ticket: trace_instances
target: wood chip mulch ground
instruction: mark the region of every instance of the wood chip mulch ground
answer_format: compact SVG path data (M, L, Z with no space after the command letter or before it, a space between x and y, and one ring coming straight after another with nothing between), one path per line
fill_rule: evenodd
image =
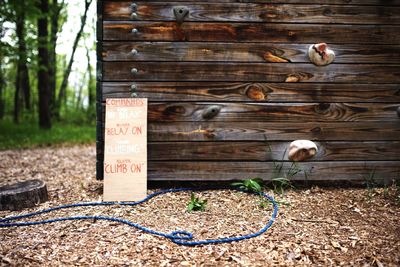
M313 187L291 190L276 199L282 201L277 221L269 231L259 237L244 241L227 244L186 247L177 245L164 238L150 235L124 225L99 221L84 221L62 222L38 226L0 229L0 264L6 266L58 266L62 265L105 266L119 265L140 266L305 266L400 266L400 205L395 199L397 192L395 187L371 189L356 187ZM258 230L268 221L272 210L272 206L260 207L258 198L239 192L221 190L198 193L201 198L208 200L206 211L188 213L185 209L191 194L186 192L163 195L137 207L111 207L83 208L55 212L40 218L71 216L80 214L122 217L159 231L171 232L180 228L192 232L196 239L215 238L250 233ZM84 201L101 201L102 183L95 180L95 146L90 146L40 148L28 150L0 151L0 185L28 179L41 179L47 183L50 201L42 204L35 208L17 212L0 211L0 217L20 214L68 203Z

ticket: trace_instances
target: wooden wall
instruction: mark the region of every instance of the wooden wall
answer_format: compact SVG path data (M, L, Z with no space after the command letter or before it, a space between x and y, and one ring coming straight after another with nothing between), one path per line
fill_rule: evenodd
M148 130L149 180L226 180L259 177L269 179L277 165L283 164L284 170L290 168L286 151L291 141L298 139L310 139L317 143L319 151L314 159L298 164L308 175L300 173L292 179L329 180L363 179L375 172L375 178L400 178L400 0L326 0L318 1L304 0L253 1L249 0L169 1L137 1L135 13L131 7L132 1L102 1L98 0L98 95L97 178L102 179L103 166L104 100L108 97L130 97L132 84L136 86L137 96L149 98ZM310 62L307 55L309 45L326 41L337 55L333 64L318 68ZM175 6L183 6L189 9L189 14L181 25L176 22L173 11ZM132 73L131 68L136 68L138 73Z

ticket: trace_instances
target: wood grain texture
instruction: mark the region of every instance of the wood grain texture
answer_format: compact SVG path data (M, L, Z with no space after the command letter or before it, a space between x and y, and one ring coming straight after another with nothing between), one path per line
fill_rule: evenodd
M103 62L103 81L238 81L275 82L325 82L348 83L400 83L400 65L367 65L333 64L323 67L317 67L312 64L290 63L226 63L170 62ZM134 67L138 72L134 75L131 71Z
M148 147L150 160L163 161L282 161L280 160L288 161L288 151L290 142L283 142L270 141L266 142L155 142L149 142ZM316 142L319 150L317 154L313 158L307 161L360 160L380 160L384 155L384 160L400 160L400 142L388 142L384 141L376 142L364 142L355 141L339 142L336 141L332 142ZM99 154L104 153L100 147Z
M346 121L350 122L357 121L394 121L399 122L400 118L395 114L399 104L363 103L263 103L207 103L199 102L197 103L153 103L149 104L148 118L150 122L173 121L206 121L202 116L205 110L211 105L218 105L220 109L219 113L210 121L224 121L228 122L251 121L265 122L270 121L283 122L296 122L300 121L305 122L315 121L322 122L329 122Z
M179 61L220 62L280 62L309 63L308 53L308 49L311 44L306 44L240 43L223 43L201 42L179 42L175 43L167 42L102 42L102 60L107 61ZM386 64L393 63L398 64L400 61L400 45L364 45L360 44L350 45L342 45L334 44L329 46L335 51L336 57L334 63L357 63ZM135 54L130 53L134 48L138 52Z
M127 98L131 97L131 86L135 85L138 96L147 98L151 101L249 101L272 102L377 102L400 103L400 84L339 84L317 83L252 83L230 82L104 82L101 84L102 92L98 95L103 97L98 101L103 101L107 98Z
M199 122L204 121L225 122L304 122L383 122L383 121L399 123L400 118L397 115L398 104L375 103L225 103L189 102L178 102L160 103L155 102L149 103L148 110L148 122ZM205 119L204 114L211 106L216 108L215 116ZM103 110L103 122L104 120L104 108Z
M400 141L400 124L397 122L386 122L353 122L350 124L347 122L245 122L226 123L222 122L179 122L169 123L165 122L155 123L149 123L148 128L148 140L151 142L168 141L273 141L291 141L299 139L317 140L357 141L361 140L372 141L376 140L385 141ZM98 141L104 140L102 135L98 135Z
M103 26L103 36L104 40L117 40L121 41L125 40L138 41L191 41L234 42L260 42L283 43L287 42L294 43L314 43L322 40L327 43L343 43L384 44L400 44L399 25L336 25L331 24L327 25L315 24L279 24L257 23L242 23L186 22L179 26L176 22L110 21L104 21ZM137 34L131 33L134 28L138 30Z
M268 181L274 174L275 165L271 162L180 162L160 162L154 161L149 163L149 170L148 174L149 180L194 180L203 181L240 180L253 177L259 177ZM374 171L376 178L395 179L399 179L400 171L400 161L349 161L345 162L306 162L297 164L302 170L308 173L306 178L303 171L294 176L291 180L365 180ZM283 168L285 172L291 167L291 162L285 162Z
M160 161L200 161L204 160L219 161L273 161L288 160L288 154L290 142L276 142L272 141L258 142L250 142L159 142L155 143L151 142L148 145L149 155L149 159ZM357 141L343 142L336 142L316 142L318 148L318 152L313 158L307 161L357 160L379 160L383 158L386 160L400 160L400 142L388 142L384 141L378 142L361 142Z
M175 21L173 10L176 6L184 6L189 10L189 14L185 17L185 21L220 21L243 22L263 22L274 23L278 22L289 23L334 23L357 24L400 24L400 7L379 6L331 5L317 4L301 5L268 3L223 3L219 2L207 3L195 3L191 2L178 4L166 2L161 3L149 1L144 2L140 1L136 2L137 6L136 15L135 19L131 17L132 11L131 5L132 1L124 1L120 2L104 1L104 20L129 20L152 21Z
M400 0L342 0L323 0L318 2L318 4L327 4L350 5L375 5L400 6ZM218 2L223 3L266 3L271 4L276 3L280 3L287 4L285 3L296 4L316 4L315 0L218 0ZM188 2L198 2L198 0L175 0L172 2L179 2L177 3ZM214 3L216 0L202 0L202 2L209 3ZM165 0L151 0L151 2L160 2L165 3Z
M137 1L137 19L131 17L131 1L123 0L117 1L105 0L100 11L104 20L99 23L103 34L99 39L99 70L98 103L97 168L101 177L104 148L104 111L102 102L109 97L130 98L132 84L138 96L149 98L148 130L149 180L203 180L207 181L241 179L256 177L267 179L277 175L274 171L276 165L283 164L286 173L291 166L284 153L292 140L305 139L316 141L320 151L312 160L298 164L304 171L295 176L294 180L364 180L374 172L377 178L400 179L400 117L396 114L400 103L400 6L400 0L325 0L317 2L309 0L213 0ZM318 67L310 63L307 54L309 45L325 41L336 53L336 60L330 66ZM187 7L190 11L182 24L176 23L172 8L179 5ZM131 33L135 27L139 33ZM130 73L134 67L138 73Z

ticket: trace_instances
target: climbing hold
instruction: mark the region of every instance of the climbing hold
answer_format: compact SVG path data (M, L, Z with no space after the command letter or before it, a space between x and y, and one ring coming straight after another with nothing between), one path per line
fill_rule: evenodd
M217 105L212 105L208 107L203 111L202 116L205 119L210 119L218 115L221 109L221 107Z
M130 7L132 11L136 11L137 9L137 4L136 3L132 3L130 6Z
M308 55L311 62L318 66L324 66L329 64L332 63L335 58L335 53L330 49L326 43L318 43L320 44L315 44L310 46L308 50Z
M289 147L289 154L288 156L289 160L294 161L303 161L311 158L317 154L318 150L317 145L313 142L309 140L296 140L291 143Z
M187 7L181 6L176 6L178 7L174 7L173 10L175 18L178 24L182 24L184 20L189 13L189 9Z
M253 100L257 100L259 101L268 99L266 94L262 88L256 85L251 85L246 89L246 93L247 97Z

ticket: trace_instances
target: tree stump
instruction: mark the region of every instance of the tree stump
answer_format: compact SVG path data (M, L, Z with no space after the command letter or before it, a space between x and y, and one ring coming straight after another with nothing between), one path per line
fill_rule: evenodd
M21 209L33 207L40 203L46 202L48 200L48 196L46 184L40 180L27 180L29 181L20 182L13 184L0 187L0 210L21 210Z

